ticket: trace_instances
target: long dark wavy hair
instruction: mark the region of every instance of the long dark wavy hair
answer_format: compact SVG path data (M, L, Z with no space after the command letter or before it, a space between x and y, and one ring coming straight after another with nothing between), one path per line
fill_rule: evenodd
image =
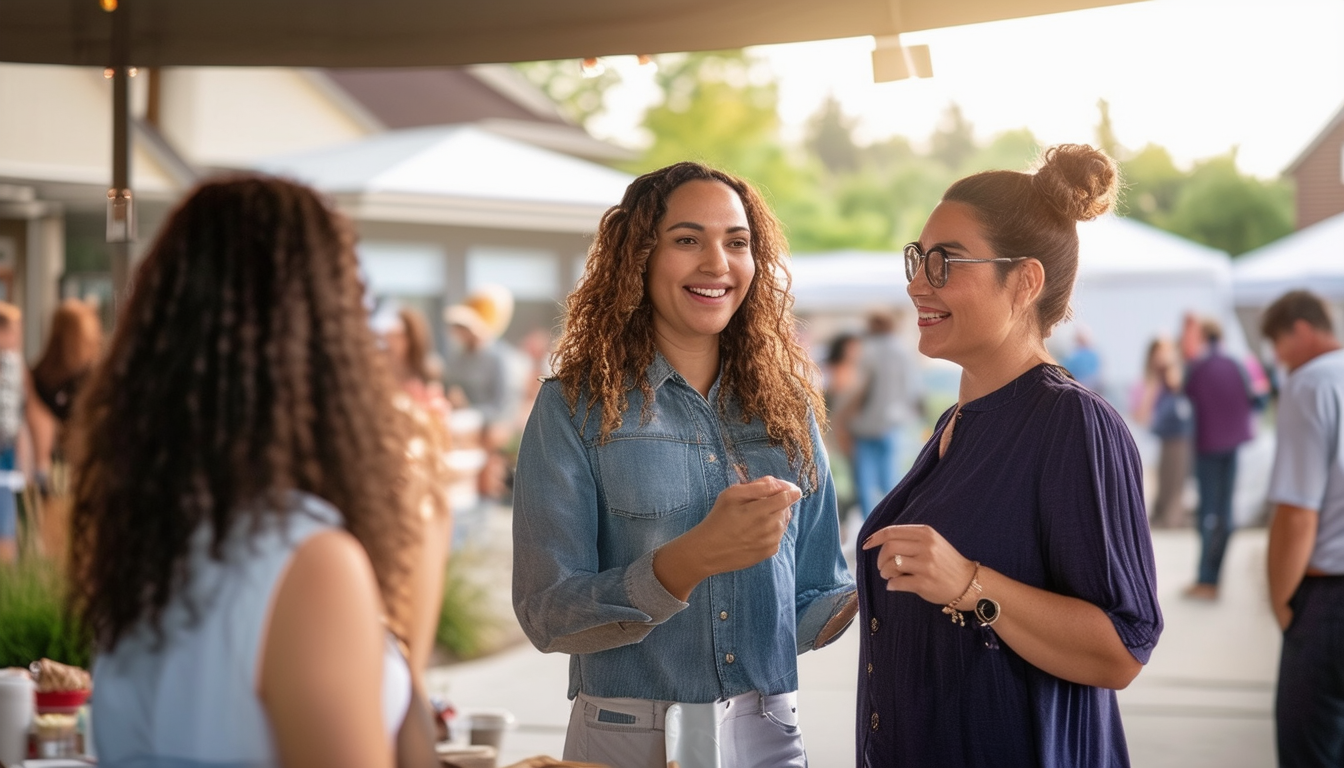
M406 471L404 418L393 406L393 386L368 327L351 235L344 223L312 190L293 182L262 176L236 176L202 183L171 215L135 277L134 290L120 316L107 357L77 401L75 416L71 561L73 606L101 648L111 649L139 621L160 629L163 609L185 580L189 537L204 525L212 531L212 556L220 557L222 540L235 525L257 525L292 489L311 493L333 504L371 559L388 612L396 624L407 567L399 558L412 539L401 480Z
M759 193L744 180L697 163L681 162L641 176L628 186L622 201L604 214L587 258L583 281L568 297L563 332L556 345L554 370L572 407L586 386L592 406L601 406L601 440L620 427L628 404L626 395L632 386L640 387L647 405L654 397L645 370L655 357L652 305L646 293L644 268L657 242L657 225L666 213L667 199L676 188L689 181L706 180L725 184L740 197L749 222L755 275L742 303L719 337L723 364L719 391L736 396L745 419L761 418L773 443L783 447L790 461L800 461L801 475L816 483L816 463L810 436L811 414L824 421L825 407L816 383L820 379L815 365L797 340L787 264L787 243L779 223Z

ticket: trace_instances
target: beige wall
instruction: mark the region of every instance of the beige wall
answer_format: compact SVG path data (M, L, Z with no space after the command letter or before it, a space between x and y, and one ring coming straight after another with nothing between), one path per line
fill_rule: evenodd
M112 119L111 84L97 68L12 64L0 64L0 176L14 179L92 184L104 187L110 184L112 144L111 125ZM144 191L166 191L175 187L151 156L136 148L131 159L132 187ZM143 99L144 77L132 79L133 106Z
M161 100L161 131L190 160L203 165L235 166L270 155L301 151L341 143L368 135L368 127L332 99L310 73L299 70L275 68L167 68L162 71Z

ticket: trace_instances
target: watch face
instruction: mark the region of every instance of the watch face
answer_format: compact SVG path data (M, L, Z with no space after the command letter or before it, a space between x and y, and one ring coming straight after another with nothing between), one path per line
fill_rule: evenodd
M983 626L988 626L992 624L997 620L999 613L999 605L994 601L987 598L982 598L976 603L975 614Z

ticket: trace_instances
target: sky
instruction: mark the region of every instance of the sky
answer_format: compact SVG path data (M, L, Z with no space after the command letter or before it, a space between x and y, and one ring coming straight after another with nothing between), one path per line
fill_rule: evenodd
M1108 101L1114 131L1121 146L1136 150L1151 142L1166 147L1181 166L1236 149L1240 170L1265 178L1277 177L1344 106L1344 0L1148 0L1124 5L906 34L903 44L930 46L933 78L873 84L870 60L872 37L760 47L752 49L769 63L779 82L780 112L787 139L799 139L808 118L831 92L858 122L860 142L901 134L920 144L934 130L950 102L957 104L981 141L1007 129L1029 128L1043 144L1094 141L1099 99ZM595 132L617 141L634 141L640 112L656 95L648 71L631 65L619 67L626 83L608 97L608 116L594 126Z

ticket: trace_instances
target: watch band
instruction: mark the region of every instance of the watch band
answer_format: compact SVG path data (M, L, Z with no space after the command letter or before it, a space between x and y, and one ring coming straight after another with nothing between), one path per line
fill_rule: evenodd
M989 598L981 597L977 602L974 610L974 614L981 627L986 627L990 626L996 622L1000 615L1000 605L994 600Z

